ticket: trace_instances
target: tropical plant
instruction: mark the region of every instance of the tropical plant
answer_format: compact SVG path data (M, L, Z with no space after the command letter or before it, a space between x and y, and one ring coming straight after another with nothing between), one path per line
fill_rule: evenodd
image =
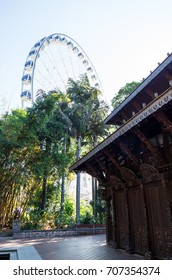
M140 85L140 82L138 82L132 81L134 82L127 83L116 93L111 101L112 107L115 108L131 93Z
M67 214L66 205L65 183L68 179L68 167L75 160L75 156L78 159L101 140L107 132L101 124L107 109L104 103L99 100L99 91L91 87L87 77L83 76L77 83L70 79L66 96L60 92L51 92L47 93L39 91L36 101L32 106L26 110L18 109L2 116L0 120L0 216L0 225L10 224L16 207L20 208L21 212L21 218L26 222L28 227L36 227L45 226L46 219L52 227L57 226L57 220L70 224L74 221L74 210L71 215ZM77 223L80 219L80 175L78 172L77 189Z
M69 119L71 120L71 129L72 133L75 138L77 143L76 156L76 160L79 160L82 154L82 149L83 145L87 145L88 148L85 150L87 151L97 144L98 140L98 136L105 135L105 132L103 122L102 122L107 112L107 105L99 100L100 91L93 87L91 87L87 76L83 75L79 81L75 81L69 78L67 93L67 95L70 101L67 114ZM80 172L77 172L76 198L76 222L79 223L80 221Z
M56 94L51 94L39 100L30 108L26 111L22 110L14 110L11 114L7 114L2 117L0 121L0 165L1 169L0 184L0 202L1 224L10 223L15 208L20 206L23 214L27 207L28 201L31 201L35 193L39 194L39 208L44 212L46 208L47 194L47 186L51 180L58 182L61 175L67 167L71 159L70 150L68 156L63 154L63 147L66 130L66 125L62 120L57 109L57 104L61 102L61 97ZM42 195L40 193L42 187Z

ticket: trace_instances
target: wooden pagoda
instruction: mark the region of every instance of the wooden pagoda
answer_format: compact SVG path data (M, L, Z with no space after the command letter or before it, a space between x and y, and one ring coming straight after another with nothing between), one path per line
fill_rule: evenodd
M117 248L121 248L131 253L137 253L151 259L172 259L172 54L170 54L107 118L104 123L116 125L117 130L82 158L80 159L70 167L70 171L83 171L97 178L99 182L104 188L107 210L107 231L106 229L107 242L112 244Z

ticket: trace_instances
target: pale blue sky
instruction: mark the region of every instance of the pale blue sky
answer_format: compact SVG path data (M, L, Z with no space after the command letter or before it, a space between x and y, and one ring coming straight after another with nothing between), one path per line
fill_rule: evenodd
M172 0L166 0L105 0L32 0L28 1L20 0L0 0L0 19L1 33L0 56L0 79L1 83L0 96L0 100L4 97L7 101L6 108L21 105L20 99L21 81L24 64L27 56L32 46L41 38L54 33L62 33L71 37L79 43L91 60L98 74L104 89L104 92L107 100L111 100L114 95L126 82L139 81L157 67L158 63L163 61L166 58L167 52L171 53L172 39L171 33L172 19Z

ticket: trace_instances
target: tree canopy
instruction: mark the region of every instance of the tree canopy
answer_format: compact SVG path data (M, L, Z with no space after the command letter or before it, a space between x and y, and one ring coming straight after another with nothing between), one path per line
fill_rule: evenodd
M65 194L62 186L62 182L65 174L67 181L70 176L67 168L76 160L76 156L80 156L84 146L84 152L90 149L108 133L104 128L102 122L107 113L107 106L99 100L99 91L91 87L86 76L77 81L69 80L68 88L66 94L59 92L53 92L46 93L39 90L37 98L33 106L25 110L21 109L14 110L10 113L4 114L0 120L0 168L1 172L0 177L0 225L9 225L14 214L16 207L21 209L22 220L28 221L40 219L38 218L49 220L46 216L53 217L53 225L68 216L70 223L72 216L71 211L75 212L73 205L67 197L61 200L60 197ZM65 210L61 216L61 206L62 200L64 204L63 210Z
M116 93L111 101L113 109L114 108L115 108L130 94L140 85L140 82L138 82L132 81L134 82L126 83L125 86L121 87L119 91Z

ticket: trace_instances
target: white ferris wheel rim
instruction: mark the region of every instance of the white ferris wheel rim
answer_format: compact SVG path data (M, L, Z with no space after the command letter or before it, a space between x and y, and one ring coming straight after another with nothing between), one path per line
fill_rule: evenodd
M99 89L103 94L103 91L101 83L97 73L91 61L86 53L80 45L74 40L70 37L62 33L55 33L43 38L36 43L34 45L29 52L24 65L22 80L21 97L23 101L30 101L34 102L34 99L36 92L34 92L34 84L36 83L35 78L35 73L37 69L36 67L38 63L41 53L45 55L45 48L53 43L58 43L61 45L69 47L73 52L72 56L76 56L75 57L78 62L80 60L82 64L86 66L85 70L85 74L87 74L89 80L92 84L90 85ZM50 59L51 66L55 67ZM50 72L45 63L46 70ZM44 79L46 82L46 78L44 74ZM51 90L55 89L53 85ZM69 76L68 76L68 78L74 78ZM84 74L83 72L79 74ZM64 50L64 47L61 48Z

